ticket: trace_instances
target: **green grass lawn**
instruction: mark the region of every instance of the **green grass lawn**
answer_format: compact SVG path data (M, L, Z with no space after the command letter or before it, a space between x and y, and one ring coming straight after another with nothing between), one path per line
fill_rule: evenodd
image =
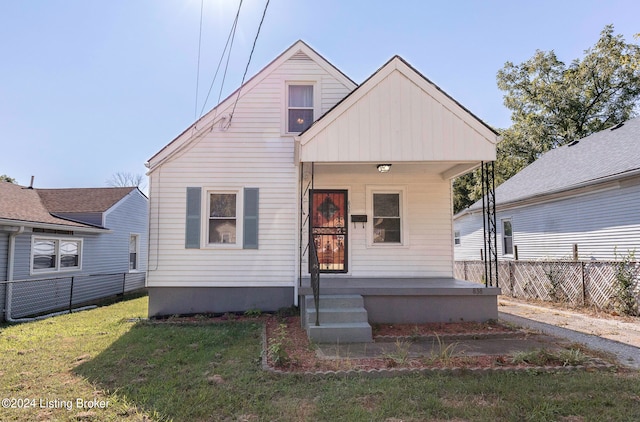
M137 321L146 315L147 297L142 297L91 310L30 323L2 326L0 334L0 398L9 400L9 404L28 408L0 408L0 421L70 420L121 421L161 420L192 421L443 421L640 421L640 374L627 372L497 373L486 375L408 375L391 378L307 378L297 375L276 375L260 370L261 324L248 322L181 324ZM95 403L106 408L88 408ZM78 408L78 399L82 400L85 407Z

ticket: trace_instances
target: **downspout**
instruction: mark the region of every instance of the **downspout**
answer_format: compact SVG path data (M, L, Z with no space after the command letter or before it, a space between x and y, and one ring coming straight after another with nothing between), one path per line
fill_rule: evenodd
M25 228L24 226L20 226L16 231L12 231L9 235L9 245L7 259L8 259L7 266L7 283L5 293L5 320L11 322L11 305L13 280L14 270L15 248L15 241L16 237L24 232Z
M15 250L15 238L24 232L25 226L20 226L17 231L10 233L9 238L8 264L7 269L7 282L5 300L5 321L13 323L28 322L44 319L50 317L69 313L71 311L67 310L53 313L32 318L19 318L15 319L11 318L11 305L12 295L13 279ZM92 305L79 308L72 310L74 311L78 311L96 308L96 305Z

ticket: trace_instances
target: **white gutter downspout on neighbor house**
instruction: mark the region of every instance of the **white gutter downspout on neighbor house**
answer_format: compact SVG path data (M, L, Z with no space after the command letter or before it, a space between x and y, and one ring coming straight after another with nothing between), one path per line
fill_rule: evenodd
M11 305L13 281L15 250L15 238L24 232L25 226L19 226L18 230L14 231L9 234L9 242L7 274L7 280L5 300L5 320L12 323L27 322L43 319L54 316L69 313L71 310L67 310L53 313L32 318L21 318L15 319L11 318ZM95 305L91 305L85 307L74 309L74 311L78 311L88 309L92 309L96 307Z
M5 320L9 322L15 322L10 318L11 312L11 305L14 267L15 251L15 240L17 236L23 233L25 228L24 226L19 226L16 231L10 232L9 237L7 271L7 281L5 293Z

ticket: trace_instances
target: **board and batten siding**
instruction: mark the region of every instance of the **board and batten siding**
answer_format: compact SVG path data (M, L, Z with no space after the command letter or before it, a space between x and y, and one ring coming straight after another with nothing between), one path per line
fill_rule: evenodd
M630 251L640 251L640 184L636 178L635 183L622 183L611 188L571 197L497 211L499 257L503 257L502 248L502 220L511 219L513 231L513 244L518 246L518 254L520 260L561 259L572 259L574 243L578 245L578 258L582 260L615 260L617 255L625 255ZM482 216L478 219L474 216L466 215L456 220L455 227L461 230L461 246L455 248L456 260L478 259L477 230L473 231L473 224L482 234Z
M321 105L322 113L348 94L350 88L341 83L323 68L311 60L290 59L275 68L251 89L244 90L237 104L231 125L227 128L216 125L197 139L191 140L187 146L154 169L150 175L150 238L148 287L181 286L292 286L296 277L299 207L298 186L299 173L294 158L294 136L281 136L285 130L284 109L287 81L318 81ZM188 187L202 188L202 210L207 208L207 191L222 191L237 190L241 196L244 188L257 188L259 192L259 209L258 249L227 248L205 245L205 239L201 239L201 249L185 249L186 192ZM219 117L231 111L232 105L218 111ZM203 210L203 229L201 233L205 235L206 215Z
M442 179L439 175L425 173L419 170L420 166L413 166L415 170L400 173L402 164L395 164L390 173L382 174L377 172L375 164L363 165L316 165L314 184L315 189L348 189L349 214L368 214L368 221L363 228L361 223L353 223L347 218L349 233L348 255L349 275L355 277L453 277L453 263L451 197L450 181ZM371 191L393 191L397 188L402 188L406 197L403 203L407 208L403 214L407 219L403 225L406 245L373 245L370 240L372 236Z

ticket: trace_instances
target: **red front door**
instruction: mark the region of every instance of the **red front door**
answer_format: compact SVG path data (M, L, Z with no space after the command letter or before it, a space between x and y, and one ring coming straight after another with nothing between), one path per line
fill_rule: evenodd
M314 238L321 272L347 272L347 244L348 240L347 231L347 211L348 203L346 190L313 190L310 204L311 226L311 234Z

